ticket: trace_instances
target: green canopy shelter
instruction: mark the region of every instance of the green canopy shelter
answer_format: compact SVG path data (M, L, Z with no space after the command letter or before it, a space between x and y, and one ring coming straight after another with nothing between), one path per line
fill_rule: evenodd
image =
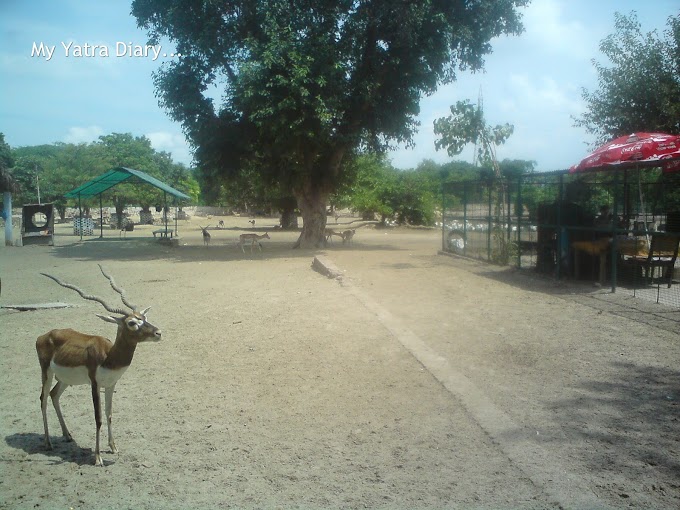
M100 237L103 237L103 230L102 193L119 184L128 181L132 183L146 183L164 191L164 210L167 211L167 195L169 194L177 199L190 200L189 196L177 190L157 179L141 171L123 167L118 167L110 170L106 173L85 183L64 195L67 198L78 198L81 221L82 215L81 199L94 197L98 195L100 198ZM165 237L167 237L168 231L168 227L167 214L164 212L165 226ZM175 232L177 229L177 214L175 214Z

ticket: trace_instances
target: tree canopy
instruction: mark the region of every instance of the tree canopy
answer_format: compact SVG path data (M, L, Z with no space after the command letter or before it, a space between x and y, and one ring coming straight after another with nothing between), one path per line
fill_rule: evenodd
M16 190L16 183L10 170L14 165L14 158L10 146L4 141L4 133L0 133L0 192L11 192Z
M322 243L327 198L342 183L347 166L342 163L362 148L384 150L395 142L409 142L416 127L420 96L433 93L440 84L454 81L458 70L479 70L491 48L489 40L503 34L519 34L522 28L517 7L526 5L529 0L425 1L385 0L321 0L292 2L279 0L216 2L208 0L134 0L131 9L140 26L148 30L153 43L166 38L173 42L182 57L160 69L154 76L159 100L174 120L179 121L195 149L198 165L214 176L237 174L244 168L256 168L270 182L290 191L296 198L305 224L298 244L315 247Z
M452 156L460 154L466 145L472 143L476 145L478 161L483 166L491 167L496 175L500 178L500 170L496 155L496 146L504 144L514 131L514 126L508 123L501 125L491 126L486 123L481 105L474 105L468 100L458 102L450 107L451 115L434 120L434 133L440 137L435 142L436 149L446 148L448 154Z
M64 194L76 188L88 180L104 173L114 167L123 166L143 171L198 199L198 185L189 169L182 164L174 163L168 153L155 151L147 137L135 137L129 133L116 133L102 136L94 143L71 144L59 143L45 145L20 147L12 150L12 155L15 160L13 174L18 186L17 203L37 203L39 184L42 202L54 202L59 212L63 216L67 203ZM120 211L129 203L148 207L162 202L162 192L151 187L122 184L106 193Z
M597 146L615 137L623 136L638 131L680 133L680 15L668 17L668 27L660 37L656 30L643 34L635 12L627 16L619 13L615 14L615 31L600 42L600 50L609 62L602 63L592 59L598 76L598 89L593 91L583 89L582 95L587 107L586 112L576 120L576 125L584 127L588 133L595 135Z

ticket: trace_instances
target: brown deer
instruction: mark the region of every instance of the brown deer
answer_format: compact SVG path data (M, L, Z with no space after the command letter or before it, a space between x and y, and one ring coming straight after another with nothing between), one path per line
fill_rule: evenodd
M252 233L242 234L239 237L239 244L244 254L245 252L243 246L247 241L251 241L251 253L252 253L254 245L256 242L261 252L262 250L262 246L258 239L271 239L267 232L266 234L260 235Z
M99 265L101 272L108 279L111 286L120 296L123 303L130 311L120 308L114 308L99 297L84 294L82 290L51 275L42 273L64 287L74 290L84 299L99 302L111 315L95 314L103 320L117 325L117 335L113 343L105 337L81 333L71 329L55 329L37 338L36 347L42 374L41 408L42 412L46 447L52 449L47 422L47 397L51 397L63 434L68 441L72 441L72 437L66 426L59 403L60 396L68 386L90 384L94 408L96 431L95 465L103 466L100 450L100 431L101 425L100 390L104 388L109 445L113 454L118 452L112 434L112 399L116 383L131 364L137 344L148 340L161 341L161 330L147 321L146 316L149 308L140 311L137 306L128 301L124 290L118 287L113 278ZM58 380L50 392L53 376Z
M207 227L205 228L199 225L202 231L204 245L209 248L211 237L211 236L207 229Z
M325 227L324 234L326 242L332 242L332 238L333 236L337 236L344 239L344 238L343 234L332 229L326 228Z

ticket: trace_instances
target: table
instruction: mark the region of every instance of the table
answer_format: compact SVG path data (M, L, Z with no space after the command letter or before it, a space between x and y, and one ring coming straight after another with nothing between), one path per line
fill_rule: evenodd
M157 229L159 230L155 230L152 232L155 238L157 234L160 234L161 238L166 238L168 237L172 238L174 234L174 231L170 229L166 230L167 229Z
M575 272L575 276L577 279L580 275L579 251L588 254L599 257L599 282L603 285L605 281L606 271L606 258L612 243L612 238L601 238L593 241L578 241L572 242L571 246L574 251Z
M644 237L639 238L633 238L619 239L617 245L619 255L640 258L646 258L649 253L649 247L647 239Z

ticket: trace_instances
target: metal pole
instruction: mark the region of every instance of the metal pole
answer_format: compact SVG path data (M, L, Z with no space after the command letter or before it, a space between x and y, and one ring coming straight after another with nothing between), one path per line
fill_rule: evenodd
M561 270L563 243L564 234L562 231L562 218L563 196L563 174L560 174L558 182L558 201L557 214L556 237L556 277L559 281L561 277Z
M517 228L517 267L521 269L521 230L523 211L521 192L522 188L522 177L520 174L517 181L517 201L516 206Z
M612 293L616 293L617 281L617 266L618 246L618 242L617 240L618 236L616 231L618 227L617 223L618 215L619 177L619 172L614 172L614 186L613 211L611 225L612 244L611 249L611 283L612 287L611 289ZM624 186L626 185L627 175L625 176Z
M78 197L79 210L80 222L80 239L82 242L83 238L83 227L84 229L83 221L83 217L81 199L81 195L79 192Z
M487 213L488 211L487 240L487 261L491 261L491 244L492 222L492 183L488 183L488 208Z
M164 191L164 206L163 210L165 227L165 236L167 239L168 232L168 228L167 207L167 192Z
M468 182L464 180L463 185L463 230L464 244L463 251L464 255L467 255L467 207L468 201L467 196L467 192Z
M499 197L498 202L501 206L500 214L502 223L508 227L504 229L500 229L500 231L504 237L503 239L499 239L500 245L498 246L504 250L501 260L504 260L505 256L508 255L507 264L510 264L510 260L509 256L510 250L512 228L511 203L511 192L508 179L501 177L501 183L499 192L501 196Z
M103 212L102 199L102 195L100 192L99 196L100 200L100 238L103 238Z
M34 164L34 168L36 175L37 196L38 200L38 205L41 205L41 200L39 184L39 179L37 167L37 164Z
M444 185L444 177L442 176L441 188L442 192L442 251L446 251L447 249L445 241L445 232L446 228L445 224L446 222L445 217L446 217L445 213L446 205Z

